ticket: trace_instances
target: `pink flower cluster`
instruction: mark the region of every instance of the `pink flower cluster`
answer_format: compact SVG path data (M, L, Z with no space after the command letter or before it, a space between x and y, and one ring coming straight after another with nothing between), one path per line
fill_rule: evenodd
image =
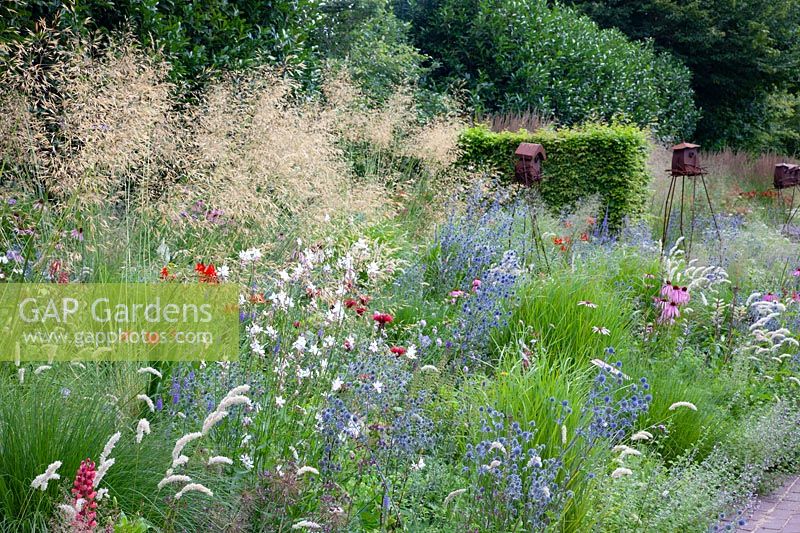
M76 531L93 531L97 525L96 518L96 513L97 503L95 500L97 494L93 486L96 474L95 463L88 458L82 461L77 473L72 490L72 494L75 499L75 506L80 508L75 517L72 525ZM78 500L82 500L82 505L78 506Z
M679 308L689 302L690 298L688 287L681 287L677 285L673 285L670 281L666 281L662 287L660 293L660 298L656 299L657 305L661 312L658 322L661 324L673 324L676 319L680 317L680 312Z

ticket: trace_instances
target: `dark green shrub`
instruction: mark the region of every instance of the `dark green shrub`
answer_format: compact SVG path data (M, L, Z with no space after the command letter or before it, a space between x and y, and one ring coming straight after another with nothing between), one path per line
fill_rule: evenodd
M573 208L579 199L597 194L608 214L608 223L611 228L618 228L625 217L635 218L643 213L647 202L649 176L646 170L648 142L644 131L633 125L609 125L592 123L576 127L556 130L542 130L532 133L526 131L494 133L484 126L470 128L462 134L459 144L463 152L461 164L487 165L511 179L513 175L515 160L514 152L520 142L532 142L542 144L547 152L547 159L543 165L543 179L539 187L542 199L555 210Z
M463 88L470 106L476 111L496 111L515 112L533 109L546 116L554 115L563 124L576 124L592 119L610 120L616 116L623 115L640 126L651 127L659 138L690 138L699 114L693 102L690 71L669 55L657 52L650 42L633 42L617 30L599 28L593 21L573 10L559 5L549 6L547 0L443 0L435 2L424 0L396 0L398 14L411 22L411 33L417 48L434 60L430 81L443 86L454 82Z

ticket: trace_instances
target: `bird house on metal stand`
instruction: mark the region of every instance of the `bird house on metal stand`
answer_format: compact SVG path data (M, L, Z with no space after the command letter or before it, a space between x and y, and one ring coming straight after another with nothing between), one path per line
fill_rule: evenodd
M541 181L542 171L542 162L546 160L546 152L541 144L529 143L521 143L515 151L518 160L515 167L515 180L520 183L526 186L530 186Z
M681 189L680 193L679 220L680 236L684 237L684 214L686 181L688 177L691 182L691 213L689 238L686 247L686 255L690 254L696 215L695 207L697 195L697 180L701 183L705 197L719 241L721 242L721 235L705 180L706 171L700 164L699 150L700 145L683 142L672 147L672 162L671 167L667 172L671 179L665 202L662 238L662 254L666 247L671 221L673 208L679 180Z
M774 173L774 187L777 191L782 205L783 201L782 191L788 188L792 188L792 193L789 211L783 227L783 232L795 236L800 236L800 229L789 225L800 207L795 207L795 196L796 188L800 183L800 165L796 165L784 163L775 164Z

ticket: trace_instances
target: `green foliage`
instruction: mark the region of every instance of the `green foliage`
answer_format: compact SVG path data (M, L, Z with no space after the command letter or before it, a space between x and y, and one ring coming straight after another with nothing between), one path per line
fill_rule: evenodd
M434 82L440 84L463 83L476 111L494 110L515 111L534 109L545 115L553 115L566 124L575 124L591 118L609 119L622 114L641 126L652 126L660 137L671 138L691 135L697 116L689 83L689 72L672 58L656 53L649 44L632 43L619 31L602 30L589 19L568 8L547 6L547 0L446 0L439 2L409 0L397 10L411 21L414 41L421 51L438 62L433 74Z
M71 33L107 35L119 31L130 31L147 48L170 64L172 80L190 91L200 88L215 74L223 71L242 70L260 64L273 65L284 74L304 82L307 88L317 88L327 61L342 62L370 96L386 98L397 84L415 82L423 72L421 65L423 58L408 42L406 25L396 18L385 0L361 0L357 2L332 2L321 5L311 0L207 0L202 2L143 0L94 0L67 6L61 2L35 0L28 3L16 2L0 7L0 58L4 41L29 39L40 19L57 30L65 30L64 39Z
M635 218L643 213L647 204L649 176L646 170L648 143L644 132L635 126L619 125L586 124L582 126L557 130L542 130L532 133L524 131L492 133L484 125L468 129L460 138L460 146L463 151L461 162L467 164L488 165L508 176L513 176L514 152L520 142L542 143L548 156L543 165L543 179L540 185L541 198L551 207L557 210L574 207L580 199L596 194L600 196L603 209L607 208L609 227L618 228L625 217Z
M795 0L759 0L744 2L733 0L715 0L688 3L675 0L646 0L638 2L621 2L617 0L567 0L567 4L576 6L604 27L617 28L633 39L652 39L657 48L668 51L690 68L693 74L691 81L699 105L703 110L703 117L698 127L697 138L709 148L727 145L756 150L781 147L781 136L773 137L768 133L779 124L785 127L791 124L769 102L776 93L796 92L799 85L797 70L800 63L800 3ZM769 139L752 138L755 131ZM797 151L799 147L795 144L785 148ZM795 103L793 115L797 114Z

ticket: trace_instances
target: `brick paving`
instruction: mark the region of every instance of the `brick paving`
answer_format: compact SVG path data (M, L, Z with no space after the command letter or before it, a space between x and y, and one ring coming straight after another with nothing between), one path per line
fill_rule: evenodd
M786 533L800 533L800 476L794 476L786 479L781 487L772 494L759 498L756 504L752 515L745 526L739 528L739 532Z

